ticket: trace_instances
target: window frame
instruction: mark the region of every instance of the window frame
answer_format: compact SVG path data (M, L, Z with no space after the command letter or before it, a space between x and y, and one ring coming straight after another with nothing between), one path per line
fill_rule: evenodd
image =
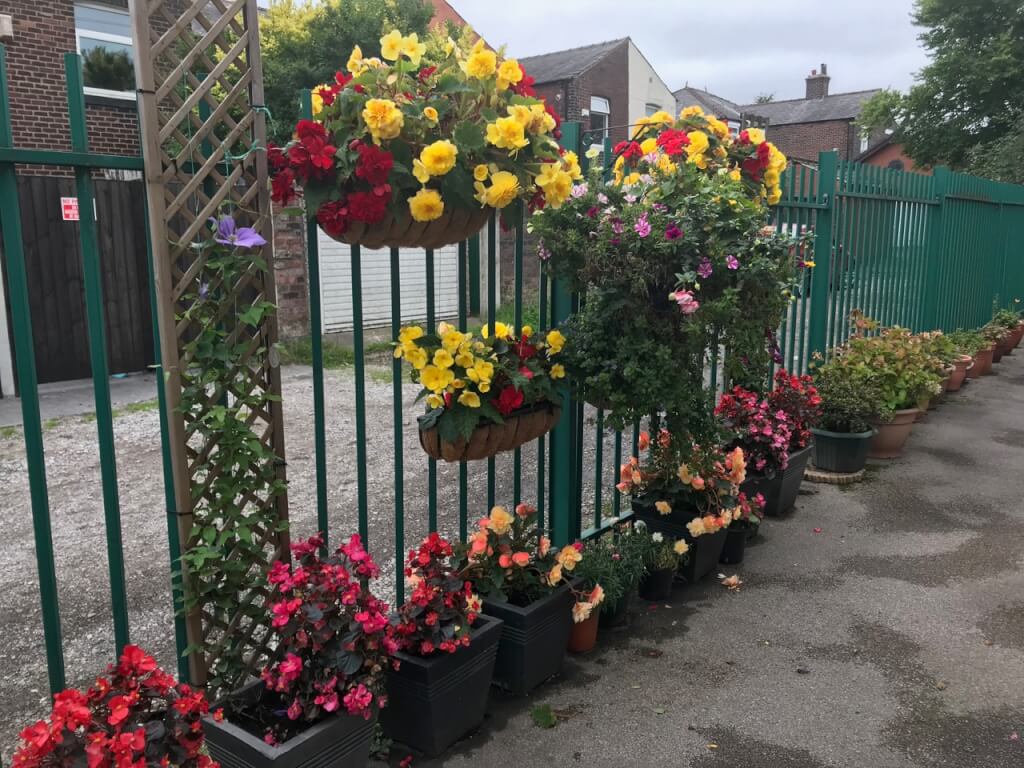
M129 46L132 51L132 62L134 70L135 57L134 39L130 36L119 35L80 28L76 18L75 25L76 51L78 55L82 56L81 38L116 43ZM133 89L121 91L84 85L83 90L86 95L95 96L133 102L137 100L137 92ZM117 6L94 2L74 2L74 7L83 7L121 14L128 18L130 27L130 11Z
M603 140L610 135L610 122L611 106L610 99L605 97L592 95L590 98L590 108L588 112L592 124L594 114L602 115L605 120L603 132L598 141L594 141L596 137L592 127L587 131L591 138L591 147L596 147L603 150ZM603 108L595 109L595 100L603 103Z

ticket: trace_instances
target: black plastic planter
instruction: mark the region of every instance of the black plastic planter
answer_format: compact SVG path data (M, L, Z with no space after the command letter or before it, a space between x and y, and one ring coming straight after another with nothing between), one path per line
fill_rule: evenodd
M386 736L431 757L437 756L457 741L478 729L483 721L503 623L494 617L481 616L472 631L470 645L459 649L453 654L444 653L425 658L398 652L394 657L401 663L398 670L388 669L388 706L381 711L380 719Z
M723 529L713 534L705 534L694 539L687 536L689 547L689 560L679 568L679 574L690 583L695 583L717 568L727 536L727 529Z
M561 670L571 629L573 597L568 585L563 585L551 594L522 608L504 601L484 599L484 612L504 622L494 670L493 683L515 695L524 695Z
M670 599L672 594L672 588L677 569L662 569L653 571L648 571L642 579L639 586L639 595L641 599L653 602L661 601Z
M667 515L662 515L651 505L646 504L643 499L632 499L632 506L635 518L644 521L650 531L659 532L676 539L684 539L690 545L688 561L680 567L678 574L691 583L698 581L710 572L717 566L726 535L725 530L695 538L690 535L687 525L699 514L693 509L673 511Z
M203 728L210 756L224 768L339 768L364 768L367 764L376 718L365 719L344 714L336 714L314 724L280 745L270 746L263 741L262 734L257 735L225 719L218 723L210 716L203 717ZM264 682L257 680L248 684L230 697L254 702L264 690Z
M839 433L811 428L815 437L813 462L816 468L824 471L845 474L857 473L865 468L871 439L874 434L874 430L861 433Z
M792 510L795 504L807 465L813 450L813 445L790 454L787 468L770 476L748 474L747 478L740 488L750 498L761 492L765 500L765 516L781 516Z
M748 531L746 527L740 528L741 527L734 528L730 527L726 532L726 539L719 560L720 563L733 565L741 563L743 561L748 535Z
M614 603L610 603L601 606L599 622L599 626L603 628L611 628L620 627L626 624L628 620L628 613L634 588L630 587L624 595Z

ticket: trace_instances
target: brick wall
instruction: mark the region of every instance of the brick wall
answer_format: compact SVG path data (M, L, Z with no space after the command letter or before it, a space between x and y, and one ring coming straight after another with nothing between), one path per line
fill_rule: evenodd
M824 121L820 122L773 126L769 125L766 131L767 138L773 142L788 157L816 162L819 152L837 149L841 159L853 159L859 152L859 138L855 126L849 121Z
M274 254L273 263L277 294L279 329L281 339L307 337L310 332L305 238L306 230L304 217L277 213L273 217L273 235L272 242Z

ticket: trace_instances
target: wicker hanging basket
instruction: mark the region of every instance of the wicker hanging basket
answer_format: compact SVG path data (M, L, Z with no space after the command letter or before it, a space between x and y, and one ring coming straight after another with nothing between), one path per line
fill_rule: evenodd
M488 458L502 452L510 451L551 431L559 420L561 409L550 404L537 408L525 409L507 416L503 424L488 424L476 428L468 440L461 438L452 443L441 440L436 426L419 432L420 444L430 457L450 462L474 461Z
M486 223L491 213L490 209L469 210L462 208L452 208L436 220L428 222L417 222L407 215L399 217L390 212L383 220L374 224L354 223L341 235L333 238L339 241L351 245L357 244L368 249L410 247L434 249L465 240L479 232Z

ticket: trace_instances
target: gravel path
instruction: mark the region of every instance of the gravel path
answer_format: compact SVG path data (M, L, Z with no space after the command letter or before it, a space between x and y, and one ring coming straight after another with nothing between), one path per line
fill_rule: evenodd
M67 679L69 685L88 685L114 656L98 453L95 447L95 426L88 416L70 416L49 422L44 438ZM0 563L0 587L6 640L0 648L0 756L9 759L21 727L46 712L49 700L26 467L20 433L0 437L0 473L5 485L0 510ZM157 411L151 409L123 413L114 420L132 641L152 651L169 671L175 669L169 582L169 564ZM378 592L393 595L395 564L395 512L391 368L369 368L366 391L367 405L370 547L384 574ZM283 368L283 381L290 510L293 540L316 532L316 502L313 446L311 369L300 366ZM326 373L329 514L332 542L357 530L354 408L354 378L350 370ZM421 406L413 403L418 388L404 385L405 547L421 539L427 529L427 461L418 443L415 419ZM439 528L452 537L458 533L458 465L438 464ZM469 524L486 512L486 463L469 465ZM512 458L508 453L497 459L497 503L512 504ZM523 500L533 501L536 491L534 446L522 450ZM606 500L612 499L611 433L605 447ZM593 468L585 473L586 498L593 499ZM594 429L589 429L586 467L592 467Z

